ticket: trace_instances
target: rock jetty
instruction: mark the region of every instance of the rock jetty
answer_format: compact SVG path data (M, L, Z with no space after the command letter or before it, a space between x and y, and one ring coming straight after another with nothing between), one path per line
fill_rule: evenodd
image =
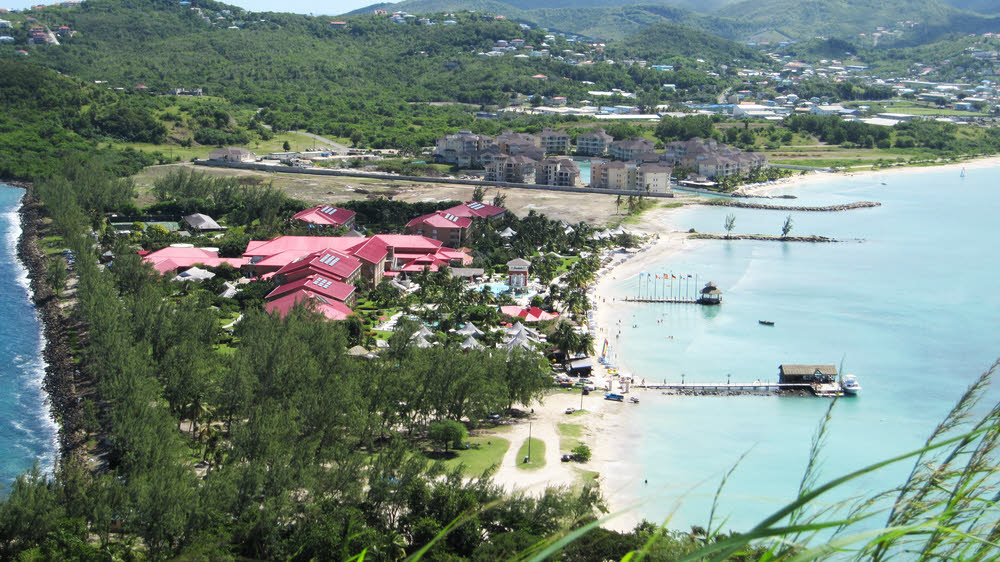
M784 236L757 234L732 234L730 235L718 233L691 233L688 238L693 239L734 240L754 240L767 241L790 242L803 242L820 243L839 242L839 240L833 238L817 235L795 236Z
M701 202L701 204L707 205L767 210L792 211L825 212L844 211L863 208L868 208L881 206L881 202L871 201L861 201L844 204L827 206L793 206L775 205L737 201L722 199L715 199Z

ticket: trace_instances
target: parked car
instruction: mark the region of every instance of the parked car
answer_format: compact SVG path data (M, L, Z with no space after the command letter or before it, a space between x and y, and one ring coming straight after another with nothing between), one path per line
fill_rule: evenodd
M573 455L568 454L564 454L561 458L561 462L569 462L573 460Z

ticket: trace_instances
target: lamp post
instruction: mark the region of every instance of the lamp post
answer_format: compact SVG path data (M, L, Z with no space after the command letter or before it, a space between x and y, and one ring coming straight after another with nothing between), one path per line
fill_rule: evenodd
M526 458L525 461L526 462L530 460L531 446L531 423L529 420L529 428L528 449L528 453Z

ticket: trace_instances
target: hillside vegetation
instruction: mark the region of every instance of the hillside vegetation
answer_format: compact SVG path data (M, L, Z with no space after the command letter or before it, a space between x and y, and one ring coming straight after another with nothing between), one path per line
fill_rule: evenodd
M663 23L677 23L735 40L769 36L773 38L808 39L818 35L849 38L874 31L875 27L907 20L921 23L907 41L911 44L937 39L952 33L968 33L989 31L996 27L996 19L967 11L979 9L986 14L995 14L997 9L977 0L955 0L953 5L937 0L817 0L806 2L790 0L745 0L741 2L709 2L705 3L648 1L613 3L574 3L571 7L566 0L555 0L538 2L486 0L406 0L392 5L392 9L418 13L472 9L502 14L552 29L610 40L622 39L651 26Z

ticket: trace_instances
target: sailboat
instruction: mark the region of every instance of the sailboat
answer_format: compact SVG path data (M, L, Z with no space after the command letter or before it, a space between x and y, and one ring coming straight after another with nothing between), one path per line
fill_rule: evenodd
M966 176L966 170L964 166L961 171L960 176L961 178L965 178Z

